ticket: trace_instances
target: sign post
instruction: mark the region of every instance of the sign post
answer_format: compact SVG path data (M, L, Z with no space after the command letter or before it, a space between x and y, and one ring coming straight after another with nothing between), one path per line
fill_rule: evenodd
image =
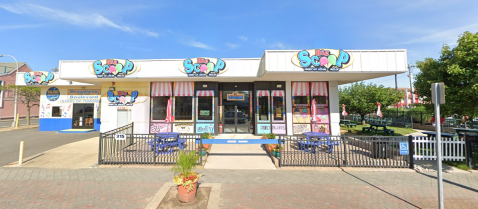
M434 105L435 111L436 133L437 160L438 174L438 189L439 203L439 207L440 209L444 209L443 190L442 167L442 153L441 130L441 125L440 108L440 104L445 104L444 83L433 83L431 87L432 93L432 102Z

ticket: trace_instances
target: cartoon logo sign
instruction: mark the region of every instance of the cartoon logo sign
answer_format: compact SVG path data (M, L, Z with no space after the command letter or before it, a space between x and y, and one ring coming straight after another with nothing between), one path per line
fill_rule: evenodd
M304 69L304 71L338 71L349 66L353 63L353 57L348 53L342 50L324 49L314 49L310 50L304 50L299 52L292 57L292 63Z
M113 59L107 59L105 60L98 60L93 63L90 67L90 71L98 77L96 78L123 78L127 75L129 75L135 72L141 70L136 66L129 60Z
M187 59L182 62L179 67L179 70L184 73L188 74L188 77L215 77L218 75L227 71L227 67L225 62L221 59L217 58L218 59L212 58L194 58L192 59Z
M49 101L54 101L58 100L59 96L60 96L60 92L58 88L54 87L52 87L48 89L46 93L46 96Z
M144 96L146 95L141 95L136 91L108 91L106 97L107 95L107 99L110 103L107 105L112 106L131 106L134 104L145 102L147 100L139 102L138 101L138 97L140 96Z
M227 94L227 101L244 101L244 94L241 94L237 92L233 92L232 94Z
M24 80L27 86L28 85L47 85L55 80L55 77L53 73L49 72L37 71L33 71L35 72L30 72L24 73Z

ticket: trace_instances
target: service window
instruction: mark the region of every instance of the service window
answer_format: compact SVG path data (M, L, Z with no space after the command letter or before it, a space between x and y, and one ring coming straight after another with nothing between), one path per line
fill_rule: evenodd
M309 82L292 82L292 91L293 95L292 99L293 119L292 117L293 123L310 123L310 97Z
M196 104L196 115L197 121L206 122L206 121L211 122L215 121L214 120L214 94L213 90L205 90L201 91L197 91Z
M270 106L269 91L267 90L258 90L257 93L257 112L258 122L270 122Z
M52 109L52 117L61 117L62 109L62 107L60 106L53 106Z
M168 96L160 96L158 97L152 97L151 101L152 103L152 112L151 116L153 121L162 121L166 119L167 113L166 111L167 109L168 100L171 98Z
M175 102L174 108L174 112L175 120L189 120L189 121L193 120L193 116L192 118L193 112L193 107L192 103L193 101L193 97L191 96L176 96L175 99L174 104Z
M316 104L318 105L322 105L324 106L328 105L328 100L326 96L314 96L311 98L316 100Z

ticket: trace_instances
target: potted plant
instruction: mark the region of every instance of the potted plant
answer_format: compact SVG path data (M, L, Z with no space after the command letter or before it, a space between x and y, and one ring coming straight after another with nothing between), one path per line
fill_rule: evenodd
M202 176L196 172L191 171L196 166L196 162L199 160L199 155L194 152L187 152L181 151L177 159L176 163L171 170L174 172L174 182L177 186L178 190L179 201L187 203L193 201L196 197L198 179Z
M209 132L205 133L202 133L202 139L214 139L213 135ZM207 147L205 148L210 149L211 145L210 147L210 144L203 144L203 147Z
M283 147L280 147L279 149L279 145L276 145L276 148L272 149L273 151L273 156L278 157L280 157L280 151L283 150Z
M210 149L206 146L204 146L208 144L203 144L202 149L201 148L199 144L197 150L197 151L199 155L204 156L206 155L209 150Z

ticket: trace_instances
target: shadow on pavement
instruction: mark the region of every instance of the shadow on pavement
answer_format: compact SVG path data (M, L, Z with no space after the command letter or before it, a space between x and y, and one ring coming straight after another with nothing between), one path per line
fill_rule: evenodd
M478 190L461 184L457 183L447 180L443 179L443 182L454 185L455 186L465 189L478 193ZM437 178L437 177L427 174L423 173L418 173L420 174L436 180Z
M393 194L378 187L358 177L350 173L349 173L342 168L340 168L342 171L343 172L363 182L383 192L387 194L404 202L414 207L419 208L420 208L419 206L415 205L412 203L408 202L408 201L401 198Z

